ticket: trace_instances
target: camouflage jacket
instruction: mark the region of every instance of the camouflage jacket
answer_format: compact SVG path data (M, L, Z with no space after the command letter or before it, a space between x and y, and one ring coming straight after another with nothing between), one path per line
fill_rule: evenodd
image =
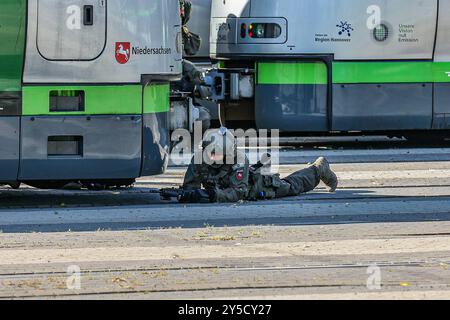
M225 203L230 202L236 202L247 199L249 187L249 166L248 159L246 158L245 163L241 164L231 165L225 164L219 167L216 167L205 164L197 165L192 161L188 169L184 179L183 188L189 190L203 188L207 190L215 190L217 197L217 202Z
M247 157L245 157L245 164L225 165L216 168L207 164L197 165L192 162L187 171L184 181L183 188L188 190L205 188L207 190L215 190L217 197L217 202L225 203L230 202L237 202L241 200L249 200L253 201L267 199L272 199L277 197L277 190L282 189L286 183L281 180L279 175L272 175L266 176L261 174L260 170L253 170L250 166Z

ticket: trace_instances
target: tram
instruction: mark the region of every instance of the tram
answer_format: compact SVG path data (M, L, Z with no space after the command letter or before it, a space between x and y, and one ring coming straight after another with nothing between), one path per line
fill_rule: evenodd
M361 133L386 133L402 136L411 136L418 132L447 134L450 127L450 0L386 0L382 1L364 0L212 0L210 43L211 58L221 60L214 82L214 96L220 103L220 116L222 123L230 127L255 127L259 129L278 129L286 133L340 134Z
M154 0L1 0L0 8L0 183L18 187L22 182L32 186L46 188L60 187L71 181L97 182L109 185L129 185L136 177L162 174L167 167L170 141L168 126L169 102L169 82L180 79L182 70L182 46L179 1Z

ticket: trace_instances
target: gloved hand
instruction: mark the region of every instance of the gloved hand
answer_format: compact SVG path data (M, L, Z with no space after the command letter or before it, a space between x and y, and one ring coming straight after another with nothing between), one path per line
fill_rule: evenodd
M194 190L184 190L178 199L180 203L211 203L216 201L216 192L213 190L196 189Z

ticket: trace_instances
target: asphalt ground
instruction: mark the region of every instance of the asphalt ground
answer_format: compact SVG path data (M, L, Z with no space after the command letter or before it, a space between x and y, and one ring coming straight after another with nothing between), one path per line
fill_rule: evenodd
M164 176L140 178L134 188L96 192L90 191L38 190L26 187L16 191L5 187L0 189L0 298L123 299L180 299L236 298L257 299L403 299L450 298L450 161L450 150L443 146L425 146L417 148L402 145L394 148L286 148L281 153L280 173L285 176L321 155L328 156L340 179L340 189L331 195L322 187L304 196L261 202L243 202L235 204L185 205L160 200L157 188L176 186L180 184L186 167L171 167ZM73 278L73 267L80 272L80 289L68 288L67 281Z

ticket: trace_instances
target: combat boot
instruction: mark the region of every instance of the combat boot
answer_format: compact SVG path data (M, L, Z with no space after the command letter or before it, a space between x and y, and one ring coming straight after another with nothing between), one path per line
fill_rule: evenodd
M338 186L338 179L336 175L331 169L329 163L325 158L321 157L315 161L315 162L311 165L317 168L321 181L325 183L325 185L329 188L329 192L335 192Z

